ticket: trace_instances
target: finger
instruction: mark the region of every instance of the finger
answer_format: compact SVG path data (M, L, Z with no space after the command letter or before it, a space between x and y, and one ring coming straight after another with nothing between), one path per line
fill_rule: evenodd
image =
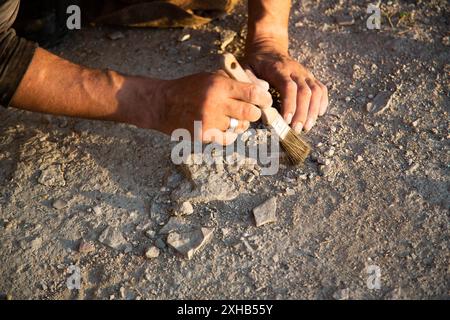
M224 76L224 77L229 78L228 74L223 70L217 70L216 73L217 75Z
M230 92L230 97L236 99L258 106L262 108L266 108L271 107L273 102L271 94L267 91L261 88L260 86L253 84L242 83L234 80L231 84Z
M307 119L312 92L308 85L304 79L293 75L293 79L296 81L298 90L297 93L297 108L294 115L291 125L294 130L298 133L302 131Z
M307 119L307 120L304 126L304 129L306 132L310 130L316 123L319 114L322 95L322 89L317 85L315 81L311 80L307 80L307 83L312 93L309 108Z
M225 114L230 117L240 120L246 120L250 122L254 122L259 120L261 116L261 109L252 104L243 102L242 101L230 99L225 110Z
M237 133L228 131L224 132L218 129L214 128L213 129L209 129L203 132L203 142L207 143L214 142L223 145L227 145L231 144L237 139L238 135Z
M269 83L268 82L261 79L257 78L254 74L250 69L246 69L245 71L249 77L251 81L255 84L259 86L266 91L268 91L270 87Z
M320 104L319 115L319 116L323 116L326 112L329 102L328 94L328 90L327 87L318 80L316 80L317 85L321 88L322 92L322 96Z
M281 113L283 117L288 124L291 124L297 107L297 102L296 104L297 96L297 91L298 87L296 82L292 79L290 75L286 74L280 74L275 78L274 85L276 89L277 89L281 96Z

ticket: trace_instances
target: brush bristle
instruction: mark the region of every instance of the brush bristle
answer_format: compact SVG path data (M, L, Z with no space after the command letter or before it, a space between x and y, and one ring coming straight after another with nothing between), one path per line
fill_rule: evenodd
M296 134L294 130L290 129L288 133L285 138L280 141L282 146L285 150L291 162L295 165L302 164L310 154L311 149L308 143L303 140L300 136Z

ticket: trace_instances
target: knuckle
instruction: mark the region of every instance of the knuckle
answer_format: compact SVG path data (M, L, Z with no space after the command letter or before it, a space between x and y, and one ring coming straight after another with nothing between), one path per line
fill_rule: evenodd
M302 86L300 90L300 94L305 97L310 98L312 95L312 91L310 87L306 86Z
M298 87L296 83L291 79L287 80L286 78L285 82L286 80L286 89L289 91L297 91Z
M255 102L257 100L258 96L258 88L254 85L250 85L248 88L247 95L248 93L248 102Z
M315 84L311 84L310 87L311 92L313 95L317 95L322 93L322 92L321 88L317 85Z

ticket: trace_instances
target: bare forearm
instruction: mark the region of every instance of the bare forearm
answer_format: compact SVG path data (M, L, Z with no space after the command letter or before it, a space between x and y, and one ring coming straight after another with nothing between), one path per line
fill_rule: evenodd
M288 48L288 28L289 16L291 4L291 0L249 0L248 3L249 8L248 21L248 26L247 49L257 45L261 42L276 40L278 48L278 50L287 52Z
M12 106L32 111L93 119L110 120L138 124L139 118L145 116L136 114L134 107L141 96L151 95L151 90L154 86L151 79L145 79L134 77L126 77L116 72L90 69L69 62L42 49L38 49L33 60L12 100ZM143 81L148 81L148 87L142 86Z

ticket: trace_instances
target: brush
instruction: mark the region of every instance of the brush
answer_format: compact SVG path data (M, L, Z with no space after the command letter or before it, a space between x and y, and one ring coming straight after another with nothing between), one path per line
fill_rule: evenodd
M274 133L279 137L281 145L286 152L291 163L295 165L303 163L309 155L311 149L308 143L303 140L286 122L277 110L272 107L267 108L261 108L263 121L266 126L271 128ZM247 74L233 55L229 53L224 53L222 63L223 68L230 77L235 80L246 83L253 83Z

